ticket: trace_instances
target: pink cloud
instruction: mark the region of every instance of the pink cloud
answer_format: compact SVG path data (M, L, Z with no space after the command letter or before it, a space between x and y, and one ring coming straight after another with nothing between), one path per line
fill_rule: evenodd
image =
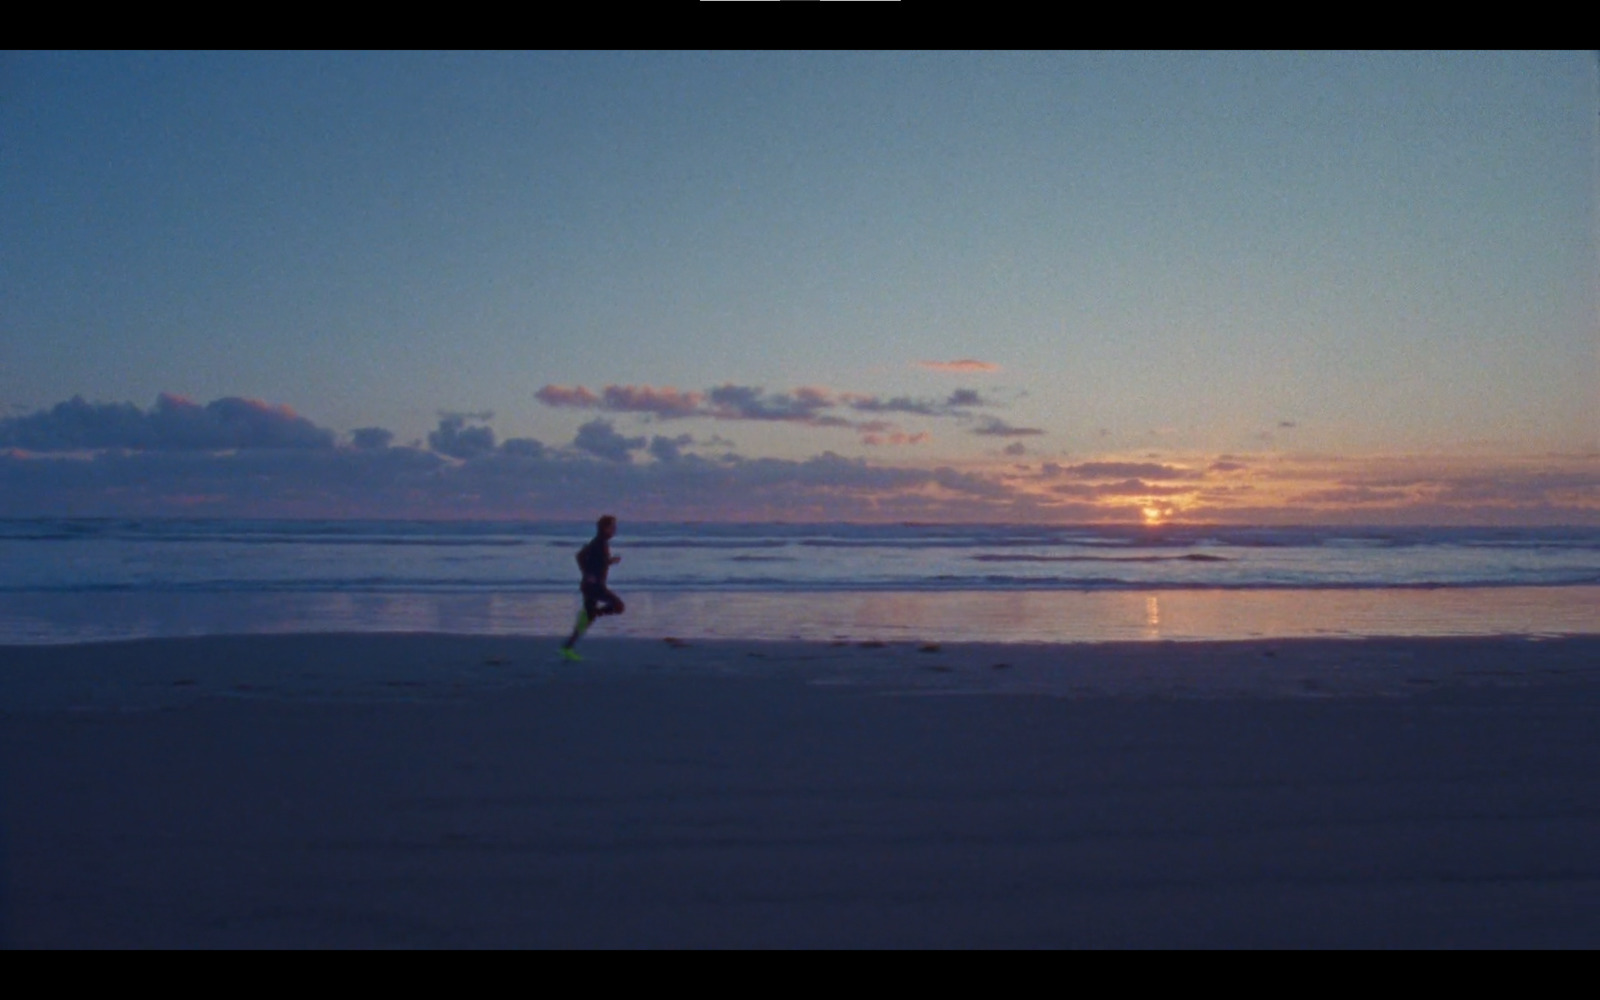
M658 388L646 385L609 385L604 388L601 405L605 409L620 412L645 412L664 417L686 417L699 413L704 394L692 391L687 392L668 386Z
M864 445L880 446L884 445L895 446L913 446L931 440L931 436L928 432L908 433L901 431L895 431L887 434L879 433L870 433L864 434L861 440Z
M547 405L561 407L593 407L599 405L599 397L583 386L570 386L546 385L535 393L536 398Z

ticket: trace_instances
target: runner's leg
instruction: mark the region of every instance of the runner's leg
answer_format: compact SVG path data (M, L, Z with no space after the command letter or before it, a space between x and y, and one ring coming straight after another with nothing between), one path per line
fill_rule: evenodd
M598 616L603 613L599 607L599 594L586 587L582 589L583 607L578 613L573 632L562 648L570 650Z
M602 615L619 615L625 612L625 604L620 597L608 589L604 589L601 594L602 605L599 612Z

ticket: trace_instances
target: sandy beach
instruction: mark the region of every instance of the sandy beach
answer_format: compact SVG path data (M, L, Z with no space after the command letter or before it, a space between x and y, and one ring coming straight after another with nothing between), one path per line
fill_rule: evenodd
M1213 643L1004 644L590 640L583 665L560 664L548 638L373 634L215 637L0 649L0 759L3 763L3 942L10 947L1600 947L1600 637L1295 640Z

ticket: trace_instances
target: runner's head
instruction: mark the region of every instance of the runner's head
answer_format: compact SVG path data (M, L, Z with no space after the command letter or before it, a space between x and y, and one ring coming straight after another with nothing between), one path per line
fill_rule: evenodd
M607 538L611 537L615 534L617 523L617 519L611 515L604 515L597 520L597 530L599 534Z

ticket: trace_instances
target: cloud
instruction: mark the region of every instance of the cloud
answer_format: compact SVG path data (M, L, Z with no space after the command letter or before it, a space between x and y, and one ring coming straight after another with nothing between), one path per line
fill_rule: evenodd
M970 419L972 408L995 405L974 389L958 389L942 400L902 396L889 398L859 393L838 393L821 387L803 386L787 392L768 392L764 387L727 383L701 392L645 385L609 385L597 392L582 386L545 385L534 394L544 404L557 407L596 409L610 412L648 414L664 419L701 418L795 423L808 426L848 428L870 436L899 431L894 425L881 420L855 421L837 413L841 409L868 414L901 414L939 418Z
M1015 442L1003 448L1003 453L1009 456L1019 456L1027 454L1027 448L1022 442Z
M535 393L535 397L544 404L555 407L568 407L589 408L598 406L601 398L583 386L545 385Z
M1104 479L1134 477L1149 479L1172 479L1185 478L1189 475L1187 471L1178 467L1156 463L1102 462L1088 462L1059 468L1059 474L1078 479Z
M441 413L430 447L396 447L385 428L362 427L348 433L349 446L286 407L233 397L202 405L167 394L148 410L129 404L87 403L80 397L47 409L0 417L0 516L154 516L176 514L278 517L591 517L595 509L625 505L620 515L668 520L705 519L1035 521L1138 519L1137 500L1173 499L1186 518L1243 523L1600 524L1600 456L1387 456L1224 454L1177 464L1165 453L1140 454L1132 461L1040 462L1037 476L1018 466L963 470L883 464L826 453L801 462L689 451L732 443L718 437L698 441L687 434L627 437L604 418L586 423L569 446L550 447L530 437L497 441L486 413ZM850 421L852 397L813 386L770 394L758 387L734 386L718 403L706 393L613 394L612 402L667 415L698 394L703 417L719 406L754 419L837 421L887 447L928 440L881 419ZM1026 434L998 434L1001 453L1017 453ZM1009 427L981 414L967 415L973 425ZM973 401L958 392L929 406Z
M494 434L461 414L445 414L440 420L449 454L412 447L276 448L33 451L0 446L0 516L149 516L202 513L209 516L589 518L601 507L637 519L688 520L1039 521L1138 520L1138 501L1177 502L1186 518L1237 523L1600 524L1600 459L1590 455L1497 460L1440 457L1390 458L1219 456L1215 462L1250 466L1250 483L1206 488L1181 481L1183 469L1159 462L1041 463L1038 477L1013 468L960 469L889 465L827 453L801 461L690 453L690 436L626 437L603 418L584 426L570 447L548 447L530 438L510 439L493 448ZM642 449L656 461L638 461Z
M544 458L548 455L549 451L543 443L534 438L510 438L502 442L499 449L502 454L515 457L537 459Z
M453 412L442 414L438 428L428 435L428 445L434 452L451 457L466 460L490 453L495 450L494 432L489 428L481 426L469 427L465 426L467 419L491 419L493 414L466 414Z
M447 461L430 452L406 448L366 449L243 449L219 452L191 450L103 451L88 458L0 456L0 516L162 516L184 511L218 516L307 517L376 516L408 513L409 498L429 496L445 484L438 476Z
M1324 523L1493 524L1519 525L1600 524L1600 462L1585 456L1494 457L1461 455L1348 457L1322 455L1267 459L1221 455L1219 462L1250 462L1251 483L1258 487L1247 507L1220 491L1206 490L1185 512L1196 517L1267 523L1302 521Z
M597 419L580 426L572 445L580 451L608 461L626 463L632 460L631 452L645 446L645 437L628 438L618 433L609 420Z
M901 413L926 416L944 416L944 407L937 401L915 399L908 397L896 397L888 400L873 396L850 394L845 397L847 404L853 409L861 412L880 413Z
M1404 490L1396 489L1375 489L1367 487L1339 487L1306 492L1289 498L1294 503L1320 503L1342 505L1381 504L1396 503L1410 498L1411 494Z
M956 389L948 398L945 405L951 408L988 406L993 404L983 399L977 390L969 389Z
M918 445L931 440L931 435L925 431L912 434L899 431L885 434L881 433L872 433L864 434L861 440L863 444L871 446L889 445L894 446Z
M664 418L685 417L698 415L703 395L696 392L684 392L672 387L631 386L611 385L605 387L601 395L600 408L615 412L651 413Z
M384 428L376 427L368 427L351 430L352 445L359 450L381 450L389 447L394 437L393 433Z
M1000 371L1000 365L973 359L961 359L950 361L920 361L915 363L920 367L935 371L957 373L990 372Z
M888 399L860 394L843 394L842 398L850 408L863 412L886 413L902 413L933 417L967 417L966 408L995 405L983 399L975 389L957 389L944 401L906 397L896 397Z
M979 474L963 472L947 467L933 469L932 478L937 485L956 492L992 498L1010 497L1013 493L1003 482Z
M659 461L664 462L674 462L682 459L682 449L694 443L691 435L684 434L673 438L658 436L652 437L648 449L651 455Z
M240 397L221 398L202 406L180 396L162 393L151 410L145 412L133 404L88 403L80 396L33 413L0 420L0 446L39 452L75 451L114 448L138 450L333 449L337 435L296 414L288 407Z
M734 385L730 383L702 392L644 385L607 385L598 394L582 386L546 385L535 393L536 398L550 406L599 409L611 412L651 414L663 418L705 417L709 418L806 422L818 422L820 412L838 405L832 393L816 387L802 387L790 393L767 393L762 387ZM832 418L832 425L848 426L848 421Z
M971 432L977 435L1007 437L1036 436L1046 434L1044 430L1037 428L1014 426L998 418L986 415Z
M627 517L669 520L994 520L1105 516L1099 507L1019 492L1001 477L982 472L891 466L826 453L800 461L730 455L713 460L682 452L678 461L629 462L643 440L619 436L601 420L583 438L599 450L549 449L534 457L512 454L510 444L467 461L454 461L432 451L409 448L366 450L102 453L89 459L0 453L0 516L144 516L200 511L213 516L588 518L604 507Z
M1051 487L1051 491L1061 495L1085 499L1109 497L1142 497L1171 496L1191 492L1189 488L1178 486L1164 486L1152 484L1135 478L1113 483L1095 484L1071 483Z
M1442 476L1434 485L1437 502L1465 505L1488 504L1516 504L1538 501L1556 503L1577 503L1600 507L1600 467L1564 470L1508 470L1504 473L1490 475L1471 473Z
M820 415L822 411L834 407L836 403L832 396L824 390L809 387L800 389L791 394L767 393L760 387L735 385L730 383L711 389L707 394L710 403L709 414L719 419L797 422L828 426L852 426L848 420Z

